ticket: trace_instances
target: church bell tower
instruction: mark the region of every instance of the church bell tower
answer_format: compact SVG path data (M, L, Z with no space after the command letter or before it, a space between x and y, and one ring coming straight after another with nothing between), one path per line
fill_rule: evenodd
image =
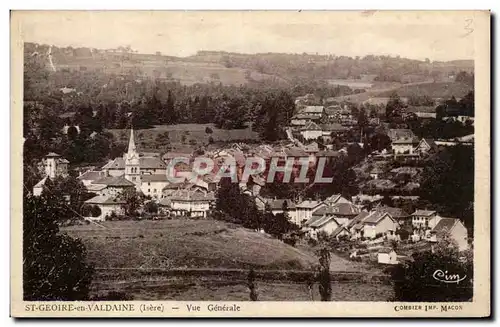
M135 184L137 189L140 189L141 184L141 180L140 163L139 154L136 149L134 138L134 132L132 128L131 131L127 153L125 155L125 178Z

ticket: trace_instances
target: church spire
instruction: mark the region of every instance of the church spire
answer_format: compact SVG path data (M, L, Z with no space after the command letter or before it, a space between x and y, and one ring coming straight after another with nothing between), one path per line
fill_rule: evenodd
M128 150L128 154L131 154L136 153L136 148L134 138L134 133L133 128L131 128L131 132L129 141Z

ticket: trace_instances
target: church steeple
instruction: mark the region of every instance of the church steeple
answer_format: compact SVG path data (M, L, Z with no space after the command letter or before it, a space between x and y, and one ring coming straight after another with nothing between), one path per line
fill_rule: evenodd
M134 137L134 133L133 128L131 128L131 132L129 142L128 148L128 152L127 152L129 155L134 154L136 153L136 149Z

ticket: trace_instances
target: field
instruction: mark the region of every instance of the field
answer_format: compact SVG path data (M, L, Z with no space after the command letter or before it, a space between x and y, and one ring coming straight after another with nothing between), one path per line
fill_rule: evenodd
M166 60L163 58L152 55L139 59L123 59L110 56L103 58L82 57L78 58L72 58L56 57L53 61L56 69L62 69L79 70L81 66L90 69L95 69L104 70L109 74L120 74L131 72L143 77L157 78L175 80L185 85L191 85L197 83L221 83L225 85L242 85L252 81L259 81L271 79L285 83L285 80L276 76L262 73L237 67L226 67L218 63L204 62L197 62L177 60Z
M93 224L61 228L63 232L81 239L88 249L88 260L96 266L96 277L92 286L92 294L101 295L111 291L125 292L137 300L158 299L193 300L248 300L248 291L245 283L248 269L253 268L257 271L257 285L262 300L310 300L310 293L302 276L310 274L318 259L309 249L292 247L266 235L223 222L210 220L183 220L103 222L102 227ZM386 300L393 294L391 285L379 279L380 271L367 271L364 264L352 262L332 254L331 270L334 275L333 292L335 300ZM314 299L319 299L316 288L313 293Z
M140 147L144 148L156 144L156 138L161 134L168 132L170 143L175 146L179 146L183 145L182 139L185 135L185 145L190 144L190 140L194 140L196 143L195 145L207 144L210 136L217 142L224 141L222 142L241 140L258 140L258 134L252 130L250 126L244 129L238 129L228 130L218 129L212 124L178 124L174 125L157 125L153 128L149 129L138 130L135 132L136 142ZM119 142L127 143L130 135L129 130L119 129L111 129L107 131L112 133ZM205 134L206 126L213 130L213 134ZM155 148L159 151L166 150L157 144L159 146Z
M391 85L387 85L383 87L374 85L375 86L365 92L357 94L343 96L336 99L338 101L347 101L359 104L360 103L368 102L372 104L380 104L385 105L391 95L395 92L402 98L407 98L411 96L422 96L426 95L432 98L451 98L451 96L455 96L457 98L461 98L474 88L464 83L456 82L417 82L415 83L401 84L395 83Z

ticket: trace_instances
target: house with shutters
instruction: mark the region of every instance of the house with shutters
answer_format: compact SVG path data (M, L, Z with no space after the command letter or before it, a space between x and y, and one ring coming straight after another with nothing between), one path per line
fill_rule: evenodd
M322 136L323 134L322 128L317 124L315 122L309 121L304 127L300 128L300 134L307 140L316 139Z
M296 223L300 226L304 220L305 221L306 221L312 218L312 214L317 210L327 205L324 202L320 201L310 200L306 200L296 204L296 211L297 209L296 217L297 221Z
M53 179L60 176L64 177L68 176L68 168L69 162L68 160L53 152L50 152L43 158L39 166L40 170L44 176L33 188L33 196L40 196L43 190L43 186L44 186L48 178Z
M427 228L432 228L431 224L434 222L437 215L437 212L432 210L422 210L418 209L413 213L411 214L412 218L412 223L413 227L426 229Z

